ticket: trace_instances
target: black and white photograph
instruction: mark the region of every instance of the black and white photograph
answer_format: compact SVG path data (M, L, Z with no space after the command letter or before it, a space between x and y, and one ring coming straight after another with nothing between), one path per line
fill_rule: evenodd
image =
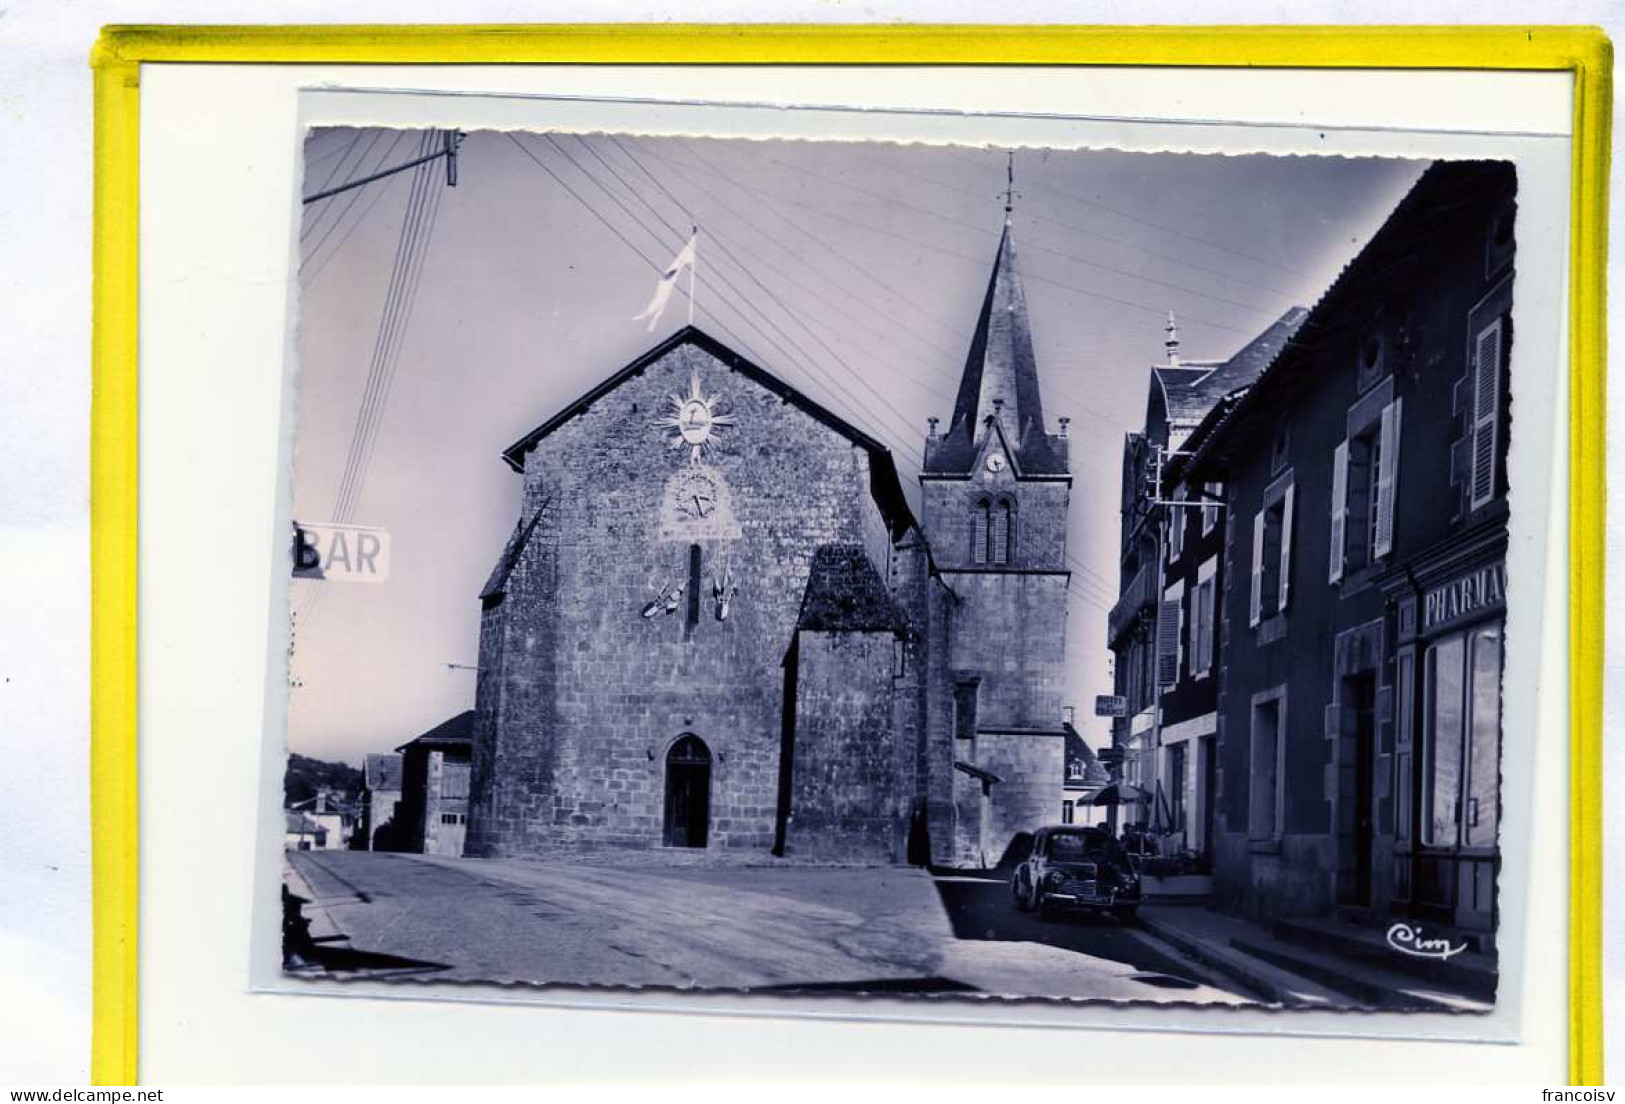
M295 313L287 710L280 966L299 985L346 981L885 997L903 1001L1042 1000L1462 1016L1496 1007L1500 886L1503 722L1518 175L1510 161L1162 152L550 131L319 126L304 134Z

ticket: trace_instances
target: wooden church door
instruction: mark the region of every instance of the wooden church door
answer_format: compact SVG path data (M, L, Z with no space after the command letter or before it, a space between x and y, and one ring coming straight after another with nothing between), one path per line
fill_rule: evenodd
M664 823L664 844L673 847L706 847L709 821L709 792L711 757L705 743L696 736L687 735L676 742L667 754Z

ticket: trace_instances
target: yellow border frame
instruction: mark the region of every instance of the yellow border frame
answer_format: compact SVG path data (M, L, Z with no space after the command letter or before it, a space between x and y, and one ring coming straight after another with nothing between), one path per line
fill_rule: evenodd
M1604 493L1605 282L1612 46L1600 29L1564 27L1186 27L669 25L333 26L269 27L108 27L93 48L95 125L92 452L92 811L95 908L92 1077L96 1084L134 1085L137 1073L138 997L137 635L137 225L140 65L157 63L266 64L806 64L1175 66L1329 68L1567 70L1575 80L1571 260L1570 605L1571 719L1570 1079L1574 1084L1602 1084L1602 958L1601 726Z

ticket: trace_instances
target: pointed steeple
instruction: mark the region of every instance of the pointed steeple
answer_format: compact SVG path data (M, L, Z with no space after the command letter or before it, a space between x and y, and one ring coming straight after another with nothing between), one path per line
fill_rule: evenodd
M1007 217L963 371L952 416L945 432L928 444L926 466L931 472L968 471L994 417L1007 442L1015 449L1017 462L1023 472L1034 474L1065 473L1064 446L1047 434L1026 299L1016 265L1016 255L1008 212L1014 196L1013 187L1004 192Z

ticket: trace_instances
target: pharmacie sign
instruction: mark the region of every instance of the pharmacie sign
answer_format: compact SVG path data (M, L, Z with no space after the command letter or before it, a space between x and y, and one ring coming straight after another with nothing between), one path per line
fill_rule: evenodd
M1504 563L1496 563L1461 576L1426 592L1423 603L1423 630L1428 631L1440 626L1470 618L1480 613L1500 609L1504 606L1506 585L1506 571Z

